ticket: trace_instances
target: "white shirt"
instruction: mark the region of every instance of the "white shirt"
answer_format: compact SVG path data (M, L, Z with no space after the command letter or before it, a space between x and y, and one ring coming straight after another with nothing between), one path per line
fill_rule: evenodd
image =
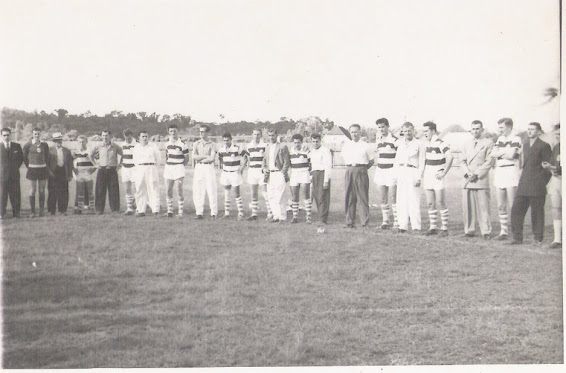
M350 141L345 142L342 148L342 156L344 160L346 165L356 164L357 165L369 164L369 161L374 159L373 151L370 147L365 141L359 140L358 142Z
M277 170L276 166L275 165L276 147L275 144L270 144L269 149L270 153L269 162L269 170Z
M135 146L132 151L133 161L136 166L142 164L152 163L158 165L161 161L161 155L159 149L156 144L150 142L145 147L140 143Z
M405 165L409 164L415 167L415 168L419 168L419 155L420 145L419 141L414 138L410 141L407 142L405 138L400 138L395 143L397 150L395 160L395 165L397 166L402 164Z
M57 166L62 167L64 166L64 159L63 148L61 147L56 147L57 155Z
M329 149L323 146L322 145L319 149L312 148L310 153L311 161L311 167L313 171L324 171L324 183L328 182L330 179L332 167L332 157L331 153Z

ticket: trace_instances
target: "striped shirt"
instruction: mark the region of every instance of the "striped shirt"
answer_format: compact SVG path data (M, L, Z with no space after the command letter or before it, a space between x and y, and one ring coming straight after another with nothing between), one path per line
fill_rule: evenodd
M397 150L395 143L398 138L389 133L387 137L376 138L378 155L377 162L377 167L384 169L392 168L393 166Z
M173 142L170 138L166 146L165 156L167 165L179 165L179 164L183 165L186 156L189 152L187 146L180 138Z
M309 171L311 166L310 159L310 149L304 145L298 150L294 147L289 149L290 160L290 164L291 172Z
M135 139L130 142L131 143L124 142L122 146L123 155L123 159L122 163L123 167L128 168L134 167L132 150L137 143Z
M238 145L232 144L228 149L224 146L221 147L218 152L222 167L223 170L229 172L235 172L239 170L243 156L247 153Z
M450 151L448 144L444 142L435 135L427 145L426 143L425 160L425 166L438 166L440 169L446 162L446 153Z
M261 139L259 144L253 141L247 144L247 153L249 161L249 168L261 168L267 145Z
M78 149L73 152L73 156L74 160L73 161L74 168L79 172L84 171L91 171L94 167L93 163L92 162L89 157L89 151L86 149Z
M507 152L513 149L517 149L514 160L503 159L501 155L496 161L496 167L503 167L518 166L519 162L521 146L521 140L518 136L512 135L506 136L500 136L497 140L494 146L496 149L502 152Z

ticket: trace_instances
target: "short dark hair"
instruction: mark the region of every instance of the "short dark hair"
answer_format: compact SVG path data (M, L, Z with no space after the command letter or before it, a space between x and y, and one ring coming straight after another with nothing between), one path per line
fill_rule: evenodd
M512 130L513 126L513 120L511 118L503 117L505 118L501 118L498 122L498 124L504 123L506 127L511 128Z
M111 132L109 129L103 129L101 132L101 134L105 132L109 134L110 136Z
M206 124L201 124L200 123L199 128L203 128L207 131L205 132L210 132L210 126Z
M357 130L361 130L361 126L360 125L355 123L356 124L351 124L349 127L349 129L353 127L355 127L359 129Z
M167 126L167 130L171 129L172 128L178 129L177 128L179 127L175 124L170 124Z
M304 138L301 134L294 134L292 137L293 142L295 139L296 141L296 139L301 141L302 142Z
M389 127L389 123L387 119L385 118L380 118L376 120L376 125L383 124L384 124L388 127Z
M133 135L133 131L129 128L128 128L124 130L123 133L124 136L129 136Z
M427 127L431 130L436 132L437 131L437 127L435 123L431 121L428 121L423 124L423 127Z
M553 131L560 130L560 123L557 124L553 126Z
M232 138L232 137L231 133L227 132L223 134L222 137L223 138L233 139Z
M41 129L38 127L34 127L32 130L32 132L41 132Z
M140 129L138 136L139 136L143 133L148 134L149 136L148 130L142 129L141 131Z
M536 122L532 122L528 124L530 125L528 126L533 126L537 128L538 130L542 132L542 128L540 124L541 123Z
M315 133L311 135L311 138L314 139L319 139L319 140L321 139L321 135L317 133Z
M404 127L409 127L413 129L414 129L414 125L410 122L406 122L401 126Z
M11 129L7 127L5 127L1 129L0 132L0 133L7 132L10 134L12 133Z
M473 122L472 120L472 125L478 124L481 125L482 129L483 127L483 123L479 120L474 120Z
M272 133L277 134L277 130L275 129L268 129L268 133Z

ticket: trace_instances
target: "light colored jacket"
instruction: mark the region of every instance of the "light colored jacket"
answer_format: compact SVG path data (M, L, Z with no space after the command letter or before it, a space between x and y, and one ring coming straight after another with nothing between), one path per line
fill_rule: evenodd
M468 141L464 144L461 154L461 166L464 174L473 174L477 175L479 179L475 182L468 182L466 178L464 181L464 188L469 189L489 189L489 173L493 160L489 156L493 148L494 143L490 140L485 138L480 138L476 146L474 138Z

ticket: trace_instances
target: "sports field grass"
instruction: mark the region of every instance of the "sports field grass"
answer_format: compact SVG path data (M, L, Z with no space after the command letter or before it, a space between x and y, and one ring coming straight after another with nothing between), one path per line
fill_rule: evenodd
M448 188L448 206L451 213L450 238L429 238L414 234L398 235L374 229L343 229L343 170L335 169L330 224L325 234L316 234L316 225L226 221L194 221L191 190L192 170L187 173L185 219L118 216L68 216L3 220L3 368L35 368L248 366L563 363L562 251L526 245L511 248L501 243L461 238L462 228L460 188ZM380 211L372 208L370 222L373 227L381 222ZM547 220L545 243L551 242L551 220ZM370 185L371 203L376 203L375 186ZM249 191L244 187L244 203L249 203ZM23 190L24 216L29 206ZM222 211L223 194L219 187L219 206ZM427 227L423 198L423 228ZM448 185L457 186L453 176ZM495 199L491 214L495 218Z

